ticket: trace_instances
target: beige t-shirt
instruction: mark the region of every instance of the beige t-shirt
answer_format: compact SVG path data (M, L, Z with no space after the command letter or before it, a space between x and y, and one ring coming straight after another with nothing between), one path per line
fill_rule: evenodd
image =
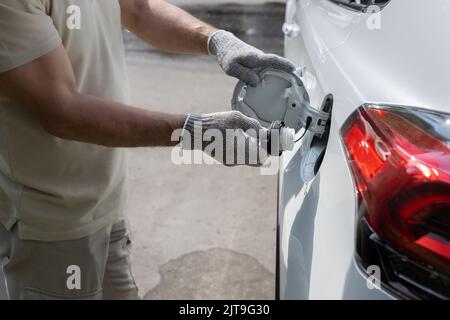
M11 228L17 221L21 238L48 241L77 239L92 234L112 221L123 211L126 200L126 157L123 149L116 149L76 142L66 141L49 135L34 118L21 107L0 92L0 222L7 228ZM128 88L118 0L0 0L0 73L25 64L55 49L62 43L67 50L75 75L79 92L123 103L128 103Z

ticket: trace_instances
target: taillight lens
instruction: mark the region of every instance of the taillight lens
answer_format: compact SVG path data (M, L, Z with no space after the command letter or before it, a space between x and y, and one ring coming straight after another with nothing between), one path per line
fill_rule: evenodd
M365 266L376 264L384 271L382 280L385 287L406 298L448 298L450 294L450 115L422 109L374 105L364 105L357 109L344 124L341 130L341 135L354 179L358 200L358 219L357 250L359 261Z

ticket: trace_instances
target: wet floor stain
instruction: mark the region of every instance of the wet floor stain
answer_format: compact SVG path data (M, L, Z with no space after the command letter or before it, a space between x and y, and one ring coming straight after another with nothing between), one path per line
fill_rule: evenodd
M170 261L160 267L161 282L145 295L144 299L156 300L165 299L248 299L274 299L275 276L257 260L251 256L226 249L215 248L209 250L192 252Z

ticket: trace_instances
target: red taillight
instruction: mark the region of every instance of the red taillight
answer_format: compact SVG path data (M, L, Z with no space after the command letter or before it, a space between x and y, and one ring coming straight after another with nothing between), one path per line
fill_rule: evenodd
M366 105L359 108L346 122L341 131L343 142L354 178L359 198L359 210L361 217L384 243L423 264L450 275L450 199L450 145L448 137L450 130L450 115L435 113L419 109Z
M450 246L449 242L445 239L439 237L434 234L430 233L422 237L416 241L416 243L424 248L428 249L428 250L446 258L446 259L450 260Z

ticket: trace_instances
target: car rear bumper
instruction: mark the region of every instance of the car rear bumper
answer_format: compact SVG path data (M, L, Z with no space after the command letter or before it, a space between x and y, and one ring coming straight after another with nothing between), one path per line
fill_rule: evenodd
M397 299L388 292L382 288L378 289L377 288L369 289L368 284L368 279L366 274L364 274L358 266L355 260L351 264L348 271L345 283L342 299L349 300L393 300Z

